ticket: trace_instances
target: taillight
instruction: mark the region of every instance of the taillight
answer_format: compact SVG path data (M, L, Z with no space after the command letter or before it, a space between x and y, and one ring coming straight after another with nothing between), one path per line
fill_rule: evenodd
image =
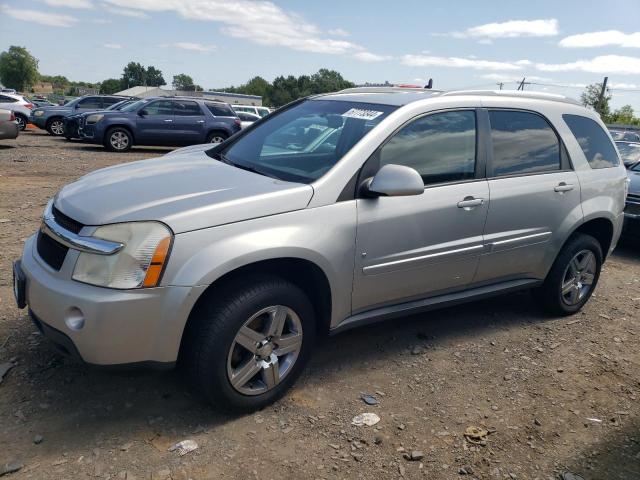
M234 123L238 126L241 126L241 120L239 118L235 118L237 119L234 119Z
M28 103L24 106L29 109L33 109L34 107L34 105L30 103Z
M11 111L10 114L9 121L15 121L16 119L16 117L13 111Z

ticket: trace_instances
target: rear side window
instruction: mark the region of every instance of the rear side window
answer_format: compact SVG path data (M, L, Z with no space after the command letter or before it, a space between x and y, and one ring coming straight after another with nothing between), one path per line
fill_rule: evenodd
M201 116L202 112L199 106L196 102L192 101L174 101L174 114L180 116Z
M563 118L579 144L588 162L592 169L609 168L619 165L619 159L612 142L609 137L605 132L596 122L589 118L578 115L564 114Z
M102 98L103 102L103 105L105 108L120 102L122 101L122 98L112 97L104 97Z
M209 110L214 116L218 116L235 117L236 115L234 111L229 106L224 104L206 103L206 105Z
M87 97L79 102L78 104L78 108L87 109L98 109L102 108L101 99L100 97Z
M554 131L543 117L533 113L517 111L494 110L489 112L491 127L491 138L493 146L493 153L491 163L493 171L492 176L520 175L561 170L561 151L559 139Z
M12 97L1 95L0 96L0 102L7 103L14 103L18 101L17 99Z

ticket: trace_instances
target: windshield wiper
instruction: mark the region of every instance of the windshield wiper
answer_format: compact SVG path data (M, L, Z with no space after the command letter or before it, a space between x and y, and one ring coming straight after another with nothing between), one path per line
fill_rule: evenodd
M247 171L272 178L280 179L278 177L272 174L269 174L254 167L240 164L232 161L222 153L215 153L213 158L222 162L228 165Z

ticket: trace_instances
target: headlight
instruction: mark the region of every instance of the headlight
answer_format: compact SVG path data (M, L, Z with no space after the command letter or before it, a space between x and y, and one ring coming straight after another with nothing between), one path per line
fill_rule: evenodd
M39 117L43 115L44 115L45 112L42 110L37 110L32 114L36 117Z
M86 122L88 124L94 124L100 121L104 116L103 114L92 114L87 117Z
M164 224L157 222L130 222L103 226L96 229L92 236L98 238L119 242L125 245L118 253L111 255L104 255L81 252L75 266L72 278L77 281L98 286L120 289L128 289L144 287L154 287L159 284L164 267L168 258L172 240L172 232Z

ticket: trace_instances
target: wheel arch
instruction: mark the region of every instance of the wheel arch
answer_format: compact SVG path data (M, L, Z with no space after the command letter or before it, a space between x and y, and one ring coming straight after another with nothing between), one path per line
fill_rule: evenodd
M194 313L203 302L212 301L224 290L236 286L242 282L242 278L261 274L275 276L287 280L301 288L311 301L316 315L317 334L323 336L327 334L330 327L332 308L332 294L329 280L323 269L316 263L310 260L297 257L281 257L255 261L238 267L223 274L211 283L207 287L200 295L193 305L182 331L180 343L179 357L181 357L185 343L185 333L194 318Z
M582 223L573 230L567 240L577 233L581 233L589 235L595 238L599 242L602 249L603 258L606 259L614 239L615 228L613 222L610 218L603 216L597 216L589 219Z
M104 130L104 137L105 139L109 132L115 128L121 128L127 130L128 132L131 136L134 143L135 143L136 139L136 137L134 133L134 129L129 125L122 123L115 123L115 124L107 126Z

